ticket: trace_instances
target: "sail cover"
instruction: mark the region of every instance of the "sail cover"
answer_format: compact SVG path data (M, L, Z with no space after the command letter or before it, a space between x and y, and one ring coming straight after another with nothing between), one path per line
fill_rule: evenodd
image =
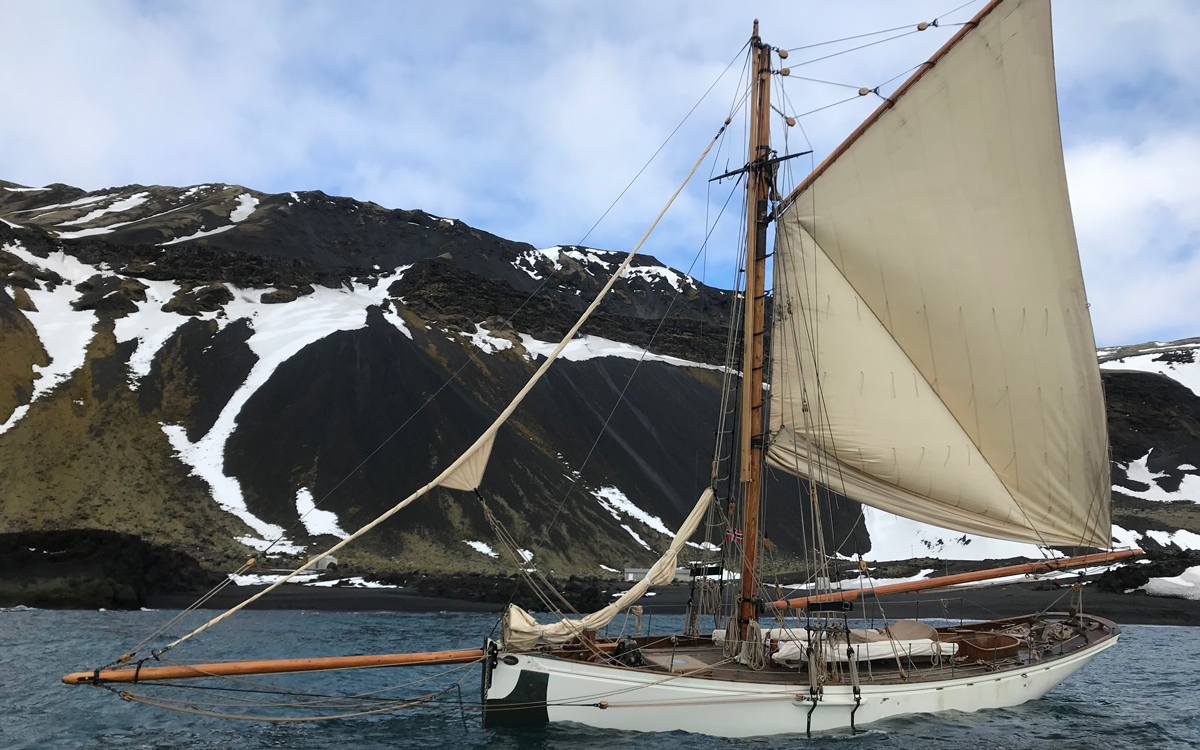
M1011 0L991 4L798 188L778 222L775 253L770 464L806 476L867 505L938 526L998 538L1052 545L1110 547L1109 468L1104 403L1068 196L1057 114L1048 0Z

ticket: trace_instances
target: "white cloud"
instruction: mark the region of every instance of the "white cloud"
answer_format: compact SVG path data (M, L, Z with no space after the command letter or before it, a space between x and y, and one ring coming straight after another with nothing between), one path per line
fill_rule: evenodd
M1176 338L1200 334L1200 307L1196 303L1200 280L1200 137L1191 132L1159 136L1134 146L1113 138L1083 145L1067 151L1067 167L1077 233L1097 338L1101 344L1131 343L1135 340Z
M62 181L91 189L126 184L238 183L268 192L317 189L401 208L420 208L542 247L578 241L744 43L756 15L766 40L790 48L930 19L960 4L952 0L854 3L674 2L631 4L564 2L407 4L363 1L349 13L333 3L309 2L150 4L133 0L5 3L0 45L5 54L5 116L0 123L0 178L35 185ZM1109 143L1141 158L1200 118L1200 6L1181 0L1130 3L1056 0L1055 41L1064 137L1074 164L1085 164L1087 152ZM727 112L741 61L713 93L588 242L622 250L635 242ZM795 51L788 61L797 74L871 87L924 60L957 29L930 29L808 66L804 61L854 44ZM673 265L686 267L701 240L708 170L705 166L645 249ZM820 159L878 103L869 95L802 121ZM789 112L808 111L854 92L794 78L785 84ZM728 284L737 231L735 222L712 242L707 281ZM1101 339L1146 338L1154 328L1097 323ZM1092 236L1088 198L1080 194L1080 236ZM1116 173L1098 162L1098 180L1126 192ZM716 166L740 166L745 154L724 152ZM1103 301L1104 279L1088 277L1095 302ZM964 21L983 4L981 0L944 20ZM788 134L794 150L804 139L797 127ZM799 177L808 167L799 158L788 164Z

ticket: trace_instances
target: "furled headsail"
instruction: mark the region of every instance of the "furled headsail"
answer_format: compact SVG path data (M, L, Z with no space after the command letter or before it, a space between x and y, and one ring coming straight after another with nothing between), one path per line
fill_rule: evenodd
M1048 0L992 2L791 194L776 227L770 461L778 469L810 477L866 505L946 528L1005 539L1064 546L1110 547L1110 483L1104 403L1068 195L1058 121Z

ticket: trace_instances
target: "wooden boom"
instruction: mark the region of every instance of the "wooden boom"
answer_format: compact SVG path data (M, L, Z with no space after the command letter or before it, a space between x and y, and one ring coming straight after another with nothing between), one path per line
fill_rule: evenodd
M877 595L911 592L987 580L1011 575L1036 573L1114 561L1143 554L1141 549L1108 552L1068 558L1048 560L979 571L943 576L922 580L876 586L870 589L856 589L833 593L772 602L764 606L770 609L804 609L809 605L829 602L852 601L859 598L865 592Z
M128 682L221 676L288 673L361 668L470 663L484 658L483 649L468 649L436 652L270 660L227 662L204 664L125 668L72 673L62 677L62 682L69 685L96 684L107 682Z

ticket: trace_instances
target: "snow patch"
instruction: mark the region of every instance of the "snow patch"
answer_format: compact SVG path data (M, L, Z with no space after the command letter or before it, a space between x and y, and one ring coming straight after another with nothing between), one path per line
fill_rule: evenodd
M596 336L584 335L572 339L563 350L559 358L571 361L584 361L601 357L616 357L634 360L661 362L677 366L716 370L724 370L721 365L711 365L653 353L632 345L613 341ZM545 342L538 340L527 334L519 334L521 341L531 360L539 356L548 357L557 346L559 342Z
M247 510L239 481L224 474L224 448L229 437L236 428L238 415L251 396L268 381L276 368L307 346L337 331L358 329L365 326L367 307L381 304L387 293L386 284L376 284L374 288L352 284L349 290L320 288L287 304L267 306L257 302L257 290L243 290L231 286L235 298L224 307L228 321L246 318L254 331L246 344L259 357L244 382L226 404L212 428L195 443L189 442L182 427L161 425L182 460L210 485L214 500L229 512L236 514L265 539L273 539L282 534L282 528L260 521Z
M17 407L11 414L6 422L0 425L0 434L4 433L17 423L29 410L29 405L25 404Z
M869 554L872 560L885 561L929 557L964 560L1002 559L1016 557L1039 559L1047 556L1062 557L1062 553L1032 544L992 539L949 530L911 520L864 505L862 509L864 522L867 528L872 546Z
M461 333L461 335L471 341L473 345L484 353L495 353L513 348L513 343L511 340L492 335L490 331L486 331L481 324L476 324L476 332L471 334Z
M357 576L348 578L313 582L304 584L307 586L314 587L335 587L379 589L395 589L401 587L394 585L381 583L374 581L368 581L360 576Z
M1174 545L1184 550L1195 550L1200 551L1200 534L1181 529L1173 532L1151 530L1146 532L1146 536L1152 539L1164 547Z
M603 507L612 515L614 519L621 520L622 515L636 519L652 529L672 538L675 532L667 528L664 522L658 517L645 511L630 501L626 495L618 488L614 486L610 486L591 491Z
M182 426L160 423L161 428L178 455L179 459L192 468L192 472L210 484L213 498L223 510L236 516L258 534L259 538L247 536L238 538L240 542L259 551L265 551L277 538L281 540L274 548L282 552L296 552L305 549L282 538L285 530L281 527L264 521L250 512L241 493L240 485L236 479L224 475L223 439L219 445L202 438L194 444L190 442Z
M246 586L272 584L284 578L286 574L248 574L238 575L230 574L229 577L237 586ZM302 573L290 579L287 583L303 583L315 581L319 578L319 574L315 573Z
M209 230L199 230L193 234L182 237L178 237L168 241L159 244L159 246L166 246L175 244L221 233L234 228L234 223Z
M556 271L561 267L560 256L561 248L557 246L549 249L533 249L522 252L512 263L514 267L526 273L535 280L540 281L543 277L536 271L536 265L540 258L544 258L550 261Z
M124 222L97 227L67 232L58 232L57 236L62 239L75 239L92 236L108 234L118 229L134 222Z
M243 221L253 214L259 204L259 200L248 193L243 193L237 197L237 204L230 214L230 220L235 224Z
M0 221L11 228L17 229L21 229L22 226L1 218L0 217Z
M617 255L608 251L603 251L588 249L578 249L565 251L559 250L560 256L565 255L584 265L593 264L599 265L611 273L611 271L618 261L608 261L601 258L597 253L601 253L607 255Z
M399 313L394 304L389 304L383 311L383 316L387 320L398 330L409 339L414 341L413 334ZM411 268L413 264L409 264L398 267L392 274L381 274L380 278L388 278L393 280L399 280L407 270ZM381 283L376 286L385 286ZM379 269L377 264L374 269Z
M1160 472L1152 472L1148 467L1148 461L1153 449L1147 454L1123 467L1129 480L1149 486L1145 491L1133 490L1123 486L1114 484L1113 489L1123 494L1141 499L1164 502L1185 501L1200 502L1200 476L1192 474L1185 474L1178 489L1173 492L1168 492L1158 485L1157 480L1168 475Z
M87 347L93 336L92 326L97 322L91 311L77 312L69 304L79 295L72 287L96 274L100 271L61 252L51 254L45 259L37 257L25 249L19 242L7 243L0 248L30 263L57 272L65 280L52 291L31 289L26 290L37 311L23 313L33 325L42 344L51 361L46 367L34 366L34 370L42 376L35 380L31 403L67 379L84 364Z
M499 556L490 546L483 542L477 541L463 540L463 542L478 552L479 552L493 558L498 558Z
M173 281L140 280L149 287L145 290L146 301L134 303L139 307L136 313L117 320L114 329L115 338L122 343L136 338L138 343L128 362L131 382L135 384L149 373L154 357L159 350L189 318L162 309L163 305L171 300L180 287Z
M5 187L5 189L11 192L30 192L45 191L50 188L44 187Z
M344 540L350 535L339 526L337 515L333 512L317 509L311 491L307 488L301 488L296 494L296 510L306 530L311 536L332 535Z
M1190 350L1195 361L1187 362L1155 361L1158 357L1181 351L1176 347L1165 345L1162 350L1152 350L1120 359L1103 362L1099 365L1102 370L1129 370L1162 374L1178 382L1188 388L1195 394L1200 396L1200 348ZM1099 354L1103 356L1106 350L1100 350Z
M1142 535L1135 531L1127 530L1119 526L1113 525L1111 534L1115 547L1128 548L1138 548Z
M620 573L621 571L602 564L598 566L604 570L610 572L616 573Z
M640 278L653 283L657 281L666 281L677 293L683 293L684 286L695 287L695 281L691 277L664 266L629 266L622 274L622 278Z
M46 212L56 209L76 207L95 203L115 197L120 194L113 193L94 196L89 196L65 203L47 205L18 211L17 213Z
M141 192L120 200L115 201L107 206L96 209L79 218L61 223L60 226L69 226L85 224L109 213L119 213L143 204L149 200L149 192Z
M1200 600L1200 565L1186 569L1180 576L1165 578L1153 578L1145 585L1140 588L1150 595L1196 600Z
M631 529L628 524L620 524L621 527L641 546L647 550L651 550L651 546L643 540L638 533Z

